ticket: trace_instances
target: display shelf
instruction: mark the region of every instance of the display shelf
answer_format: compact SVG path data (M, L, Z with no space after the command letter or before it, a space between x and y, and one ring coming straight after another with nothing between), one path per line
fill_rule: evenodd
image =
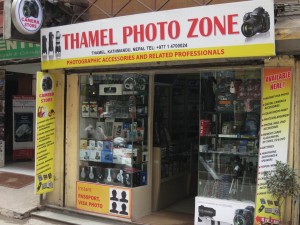
M134 187L147 185L147 163L148 147L147 143L148 115L148 100L147 96L148 80L147 76L143 75L113 75L114 79L107 80L107 76L95 76L93 84L87 83L86 77L82 76L81 85L81 89L80 106L81 110L80 114L79 167L79 180L87 180L89 182L106 184L116 186ZM89 173L89 179L83 174ZM134 83L125 84L129 80Z
M221 154L234 155L245 156L254 157L258 157L258 153L243 153L235 152L221 151L217 150L219 151L212 151L200 152L200 154Z
M219 135L215 135L221 138L227 138L238 139L236 138L241 139L258 139L258 136L257 135L253 136L248 135L232 134L217 134Z
M199 116L200 120L199 151L198 176L199 182L198 191L198 195L206 197L213 197L227 199L235 199L239 200L244 199L253 200L255 196L256 177L259 145L260 109L260 82L261 78L259 72L254 70L253 74L243 77L240 72L232 71L221 71L207 72L201 79L201 89L206 91L201 91L200 101L202 104ZM246 74L250 74L247 70Z
M204 138L213 137L211 138L215 137L218 137L218 135L216 134L207 134L203 135L200 135L200 138Z

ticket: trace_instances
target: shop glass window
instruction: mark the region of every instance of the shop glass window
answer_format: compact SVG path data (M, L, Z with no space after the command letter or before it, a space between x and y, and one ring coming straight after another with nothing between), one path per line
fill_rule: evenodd
M96 75L80 75L80 119L79 162L79 175L78 180L82 181L112 185L118 186L133 187L147 185L148 142L147 138L148 124L148 76L141 74L118 74Z
M255 201L255 196L256 190L260 124L261 104L261 69L249 69L243 70L207 71L201 73L200 78L200 138L198 172L198 195L200 196L224 199L232 199L244 201Z

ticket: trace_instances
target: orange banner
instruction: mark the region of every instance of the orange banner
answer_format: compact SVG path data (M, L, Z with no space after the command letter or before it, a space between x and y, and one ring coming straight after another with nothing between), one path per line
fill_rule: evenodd
M77 208L87 211L103 214L108 214L112 216L131 218L131 189L113 186L104 185L92 183L82 182L77 182L77 192L76 196Z
M280 206L278 202L269 193L265 182L263 173L267 171L272 171L277 161L287 162L290 117L291 89L292 73L291 68L266 68L264 71L263 84L262 107L262 112L260 134L260 146L258 168L257 188L255 216L255 225L268 224L266 223L280 224L279 217L279 211L283 212L284 208Z

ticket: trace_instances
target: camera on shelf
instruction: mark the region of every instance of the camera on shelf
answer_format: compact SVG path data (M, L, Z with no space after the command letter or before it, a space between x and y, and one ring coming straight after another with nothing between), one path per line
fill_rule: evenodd
M43 78L42 83L42 90L44 91L48 91L52 89L52 79L49 77L45 77L47 78Z
M243 19L243 23L241 27L241 30L243 34L245 37L249 37L253 36L257 33L263 33L267 32L270 28L270 18L269 13L265 11L262 7L257 7L253 12L249 12L244 15Z
M32 17L37 18L39 13L39 7L35 0L25 0L23 7L23 13L26 18Z
M248 206L244 209L237 209L235 212L235 216L233 221L234 223L234 225L253 225L254 215L254 207L250 206Z

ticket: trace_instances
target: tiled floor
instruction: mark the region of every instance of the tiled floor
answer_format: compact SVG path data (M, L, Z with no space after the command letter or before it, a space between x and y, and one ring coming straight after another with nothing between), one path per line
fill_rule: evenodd
M160 210L162 211L155 212L150 215L144 217L139 219L136 221L138 224L157 225L193 225L194 223L194 219L193 215L189 214L174 212L169 211L165 210Z
M139 219L136 222L140 224L155 225L192 225L194 224L194 211L195 199L194 197L190 197L176 203L162 210L155 212L152 213L152 214Z
M34 161L25 161L23 162L19 162L7 163L5 166L5 167L0 168L0 171L5 172L17 173L27 175L34 176L35 165Z

